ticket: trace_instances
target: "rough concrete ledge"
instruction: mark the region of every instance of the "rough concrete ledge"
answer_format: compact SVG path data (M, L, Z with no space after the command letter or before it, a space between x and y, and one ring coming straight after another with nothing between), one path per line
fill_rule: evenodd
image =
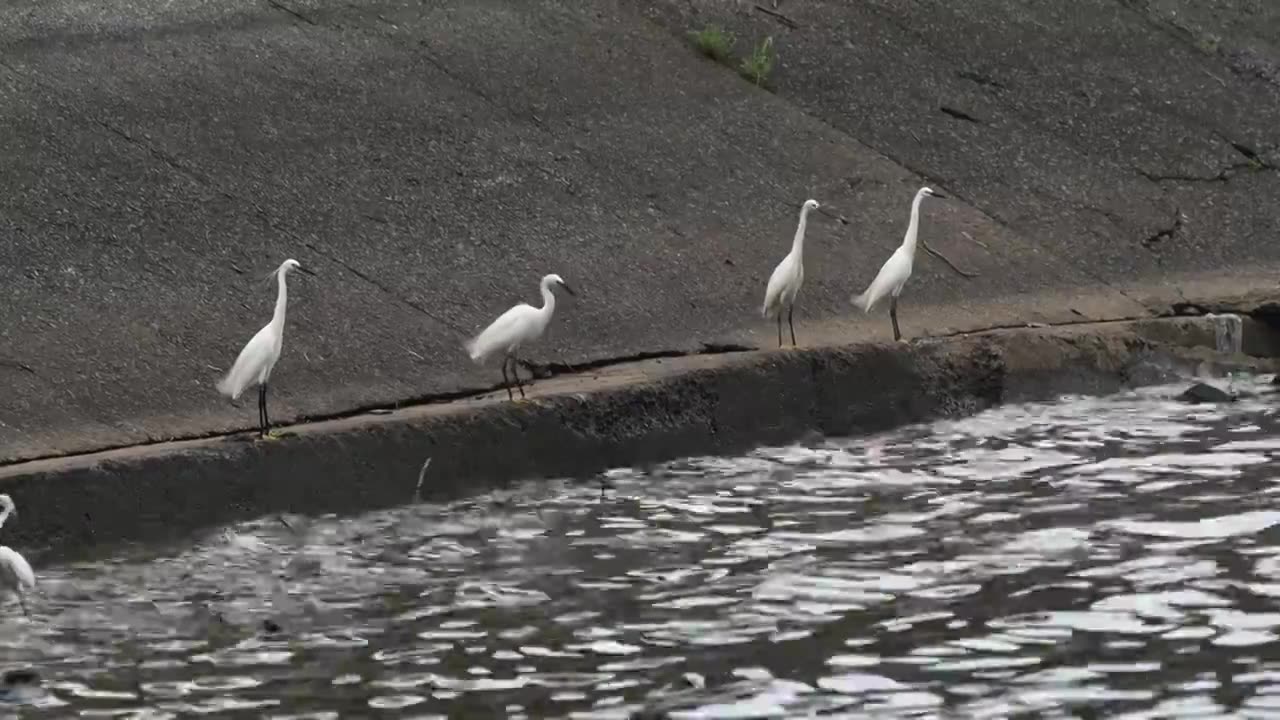
M905 344L874 344L654 360L610 368L590 378L578 376L539 381L527 402L511 403L491 397L294 426L277 442L258 442L239 436L168 443L0 467L0 490L14 495L22 515L6 529L12 543L25 549L46 547L58 554L105 543L166 540L203 527L279 511L299 513L348 512L407 503L425 457L434 459L421 495L428 500L449 499L536 477L587 477L611 467L644 465L690 455L733 453L763 444L790 442L811 434L842 435L869 433L911 422L970 414L1003 402L1042 399L1065 393L1099 394L1172 379L1220 358L1203 347L1214 338L1209 319L1176 318L999 331ZM1271 361L1238 357L1225 360L1259 371L1272 371Z

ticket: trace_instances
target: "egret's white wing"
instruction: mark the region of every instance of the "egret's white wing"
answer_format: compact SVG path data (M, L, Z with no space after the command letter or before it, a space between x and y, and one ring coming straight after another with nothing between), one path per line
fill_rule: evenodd
M22 555L7 546L0 546L0 572L4 575L7 582L13 589L25 591L33 589L36 583L35 575L31 567Z
M768 283L764 302L762 309L762 315L767 318L772 317L781 309L781 302L786 288L793 275L794 255L788 254L778 265L773 272Z
M478 335L466 343L465 347L469 355L474 361L482 362L496 352L505 351L513 345L522 342L527 339L535 323L537 310L528 304L522 303L507 310Z
M260 374L265 365L270 361L274 343L272 338L271 325L269 324L256 333L243 349L225 378L217 384L217 389L222 393L236 400L243 392Z
M870 312L877 304L905 282L910 277L911 269L910 257L904 247L899 247L883 265L875 278L864 293L850 299L854 304L865 312Z

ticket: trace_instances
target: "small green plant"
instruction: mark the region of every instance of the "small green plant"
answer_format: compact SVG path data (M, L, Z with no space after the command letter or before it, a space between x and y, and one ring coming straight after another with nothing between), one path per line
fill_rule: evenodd
M702 30L692 34L695 47L704 55L718 62L725 62L731 58L736 39L734 35L717 26L707 26Z
M742 75L758 86L764 86L773 68L776 58L773 48L773 38L769 36L753 48L751 56L743 60L739 70Z
M1213 34L1206 34L1195 39L1195 45L1203 52L1211 55L1217 53L1221 46L1221 37Z

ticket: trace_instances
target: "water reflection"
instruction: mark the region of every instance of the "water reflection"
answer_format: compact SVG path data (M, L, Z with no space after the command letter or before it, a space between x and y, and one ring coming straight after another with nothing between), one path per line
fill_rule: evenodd
M328 717L407 713L426 717L739 718L804 716L1007 717L1023 713L1201 717L1237 710L1252 716L1280 711L1280 546L1274 482L1280 427L1266 395L1219 407L1169 402L1169 388L1115 397L1013 407L871 437L759 450L743 458L685 460L642 472L610 471L603 499L599 483L534 482L504 494L350 518L273 518L211 533L194 547L134 550L101 562L43 568L30 622L11 610L0 619L0 664L39 667L41 684L0 695L38 717L83 712L159 717L236 713L273 717Z

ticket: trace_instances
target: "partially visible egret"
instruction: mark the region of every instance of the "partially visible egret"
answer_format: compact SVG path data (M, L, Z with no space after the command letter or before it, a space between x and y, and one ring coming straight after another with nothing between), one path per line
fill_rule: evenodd
M36 578L30 565L21 554L6 546L0 546L0 589L16 594L25 615L29 615L23 594L35 588ZM8 494L0 494L0 527L12 515L17 516L16 506Z
M909 224L902 245L898 247L881 268L875 278L864 293L851 298L851 302L865 312L869 312L888 295L891 299L890 314L895 342L901 339L897 318L897 308L898 298L911 274L917 245L920 207L923 200L926 196L941 198L947 197L927 187L922 187L915 195L912 205Z
M282 349L287 300L286 273L295 269L307 274L315 275L304 268L295 259L286 259L275 272L278 283L277 301L271 321L253 336L240 353L231 369L223 380L218 383L217 389L234 400L238 398L249 385L254 383L258 385L258 396L260 436L264 438L268 436L269 420L267 409L267 384L271 373L281 354Z
M0 546L0 587L17 595L24 614L29 617L29 612L25 603L24 594L35 589L36 580L33 570L30 565L21 554L7 546Z
M803 248L808 214L819 207L817 200L809 199L803 204L791 250L776 267L768 282L762 311L762 315L766 318L777 316L778 346L782 348L782 310L786 310L792 345L796 345L793 321L793 311L795 300L804 280L803 255Z
M543 307L535 308L525 303L518 304L506 311L477 336L466 342L465 347L472 360L480 364L496 354L503 353L502 367L503 381L510 399L514 399L506 369L508 364L512 366L513 379L523 399L525 395L518 373L518 352L524 344L538 339L545 332L554 312L556 301L552 288L558 285L571 295L577 295L558 274L548 274L540 281L540 289L543 300Z
M12 513L16 518L16 506L11 498L8 494L0 494L0 527L2 527Z

